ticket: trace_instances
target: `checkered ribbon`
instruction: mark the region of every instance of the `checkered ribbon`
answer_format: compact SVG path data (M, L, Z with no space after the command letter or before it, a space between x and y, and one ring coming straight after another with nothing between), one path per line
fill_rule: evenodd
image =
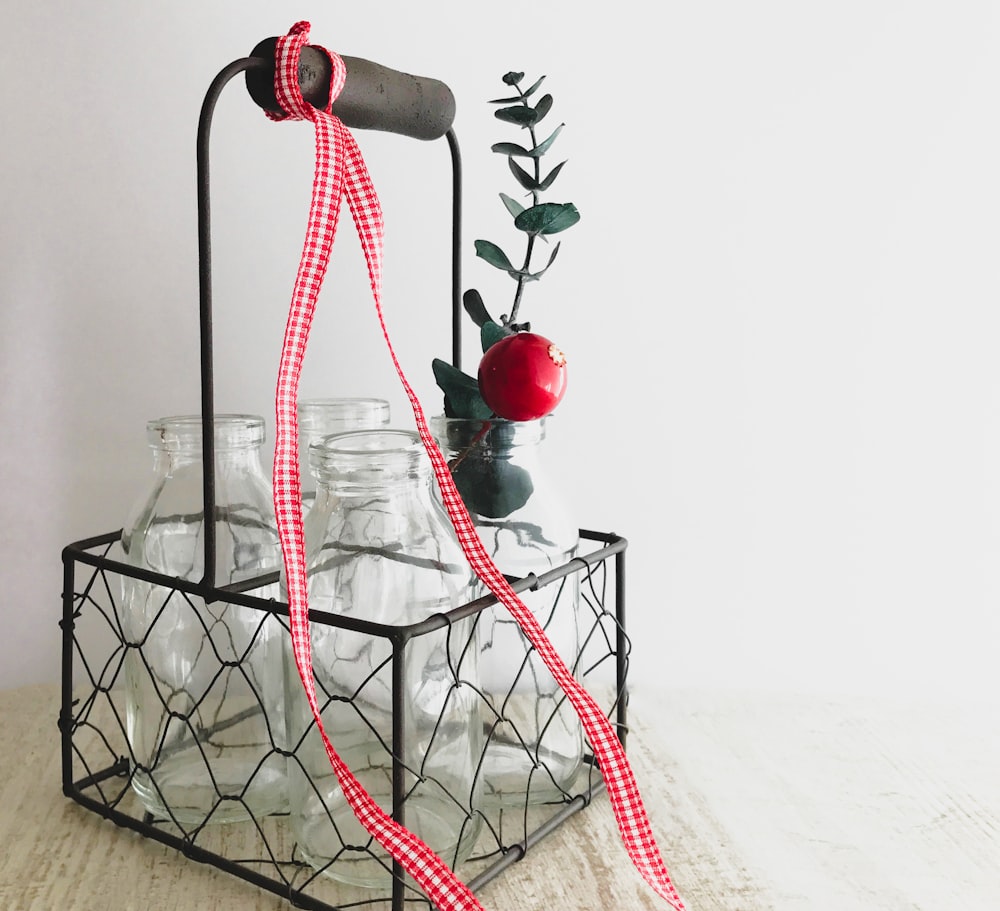
M625 847L639 872L675 911L685 909L659 853L636 783L622 746L608 718L559 657L533 614L526 608L487 553L454 484L446 462L431 434L421 405L405 377L389 339L381 305L381 266L383 222L380 204L355 140L330 107L345 83L346 69L340 57L323 49L333 64L330 97L322 111L303 101L298 82L298 56L308 37L309 22L298 22L276 45L275 94L286 115L267 115L274 119L310 120L315 126L316 168L306 237L293 292L281 355L276 392L276 435L274 469L274 500L286 574L292 641L296 664L328 756L344 794L360 823L416 881L440 911L483 911L473 894L423 841L395 821L375 803L341 759L323 729L313 679L299 473L297 413L298 386L308 335L338 224L341 199L346 196L365 254L377 313L391 358L413 410L418 432L430 458L451 521L471 567L518 622L578 714L602 772Z

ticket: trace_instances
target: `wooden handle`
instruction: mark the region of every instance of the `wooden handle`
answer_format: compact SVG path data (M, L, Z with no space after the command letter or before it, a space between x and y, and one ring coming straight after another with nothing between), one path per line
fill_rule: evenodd
M455 114L455 99L449 87L438 80L406 74L360 58L341 56L346 68L346 84L331 108L347 127L391 132L423 140L433 140L445 135L451 127ZM328 99L331 70L330 58L321 50L307 44L300 53L299 80L304 100L317 107L323 107ZM260 42L249 56L269 60L271 67L256 67L246 72L247 89L255 102L267 111L282 113L274 92L274 61L277 38L272 37Z

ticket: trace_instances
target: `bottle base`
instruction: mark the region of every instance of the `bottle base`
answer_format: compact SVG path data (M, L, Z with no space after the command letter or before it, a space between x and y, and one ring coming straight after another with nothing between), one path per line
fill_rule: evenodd
M481 771L483 784L482 805L487 808L514 808L544 804L565 802L573 792L573 787L583 765L581 752L572 757L538 748L530 754L520 743L504 743L493 739L487 748Z
M291 824L301 857L322 875L345 884L370 889L391 888L393 859L359 822L333 775L317 775L307 781L303 768L291 769ZM480 832L482 820L479 815L468 811L431 779L427 777L408 793L404 806L404 824L450 866L455 866L469 856ZM377 804L388 813L392 812L391 777L383 770L369 770L356 773L362 785Z
M204 761L193 759L179 760L158 766L152 774L136 770L133 774L132 788L144 807L155 819L173 821L186 828L194 828L206 824L232 823L287 812L287 792L284 774L267 764L255 771L242 763L213 762L211 770L214 782L207 776ZM247 784L252 771L254 780Z

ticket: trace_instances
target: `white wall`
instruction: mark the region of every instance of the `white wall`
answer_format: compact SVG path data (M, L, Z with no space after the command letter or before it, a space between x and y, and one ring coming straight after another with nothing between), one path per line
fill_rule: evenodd
M313 22L313 39L344 53L442 79L455 90L466 180L465 241L511 237L496 193L515 189L491 142L511 137L487 106L509 68L545 75L564 131L552 156L570 160L556 187L583 212L551 273L526 297L524 315L570 354L571 385L548 451L575 498L581 524L629 537L629 620L637 683L824 689L977 689L996 685L995 655L1000 628L1000 369L995 352L1000 323L1000 126L1000 9L993 2L915 2L618 4L590 13L564 0L520 9L462 3L180 2L75 4L45 0L5 8L0 74L4 103L0 177L0 383L3 583L0 687L57 679L62 545L118 526L146 474L145 419L198 407L194 129L204 91L219 68L302 17ZM236 82L219 103L213 145L218 407L270 413L273 374L311 188L311 134L307 125L266 122ZM387 213L385 308L400 357L430 413L440 409L429 360L448 355L449 160L444 145L367 132L358 135ZM388 395L400 420L410 420L376 328L360 253L345 216L307 363L303 392ZM511 284L468 253L465 278L501 310Z

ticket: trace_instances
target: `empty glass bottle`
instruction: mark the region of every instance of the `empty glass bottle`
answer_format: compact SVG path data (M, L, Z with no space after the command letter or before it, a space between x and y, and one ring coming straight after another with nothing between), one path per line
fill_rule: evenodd
M570 561L576 555L580 534L544 465L541 450L549 418L526 422L438 417L432 419L432 430L452 469L453 478L487 551L501 571L518 579L533 573L539 576ZM584 747L583 730L575 711L521 629L505 607L499 606L485 610L479 620L480 675L489 706L483 713L486 743L482 766L483 796L486 805L517 806L563 800L581 768ZM579 573L573 573L538 589L520 593L520 598L538 620L561 658L572 668L580 654Z
M308 454L309 446L323 437L337 433L374 428L388 425L390 418L389 402L380 398L366 397L335 397L331 398L305 398L298 402L298 420L301 486L304 512L311 508L316 492L316 484L309 467Z
M332 435L310 447L310 461L319 491L306 523L309 606L347 621L345 626L311 622L312 666L325 729L338 753L380 807L396 816L450 864L457 864L469 854L479 831L477 765L481 754L482 726L473 622L468 618L446 624L440 616L473 598L475 578L433 490L429 460L416 433L385 429ZM304 690L292 657L287 655L285 675L289 741L294 752L289 761L290 820L300 852L314 866L335 879L365 887L385 887L391 879L392 860L357 821L334 774L305 699Z
M123 576L123 629L128 646L125 663L127 733L133 761L132 786L149 812L160 818L171 818L186 827L268 814L284 806L284 759L273 751L272 728L262 706L268 684L265 653L271 639L281 631L275 617L263 611L146 580ZM265 437L262 417L225 413L214 418L216 516L206 524L203 493L202 417L195 415L162 418L147 424L147 437L154 456L154 476L149 491L138 499L121 537L126 564L188 582L230 586L262 598L277 595L276 579L281 560L269 484L262 470L259 451ZM215 566L205 573L205 533L211 527L215 534ZM273 574L271 584L251 583L266 573Z
M303 518L307 516L316 496L316 483L309 465L309 448L311 444L331 434L386 426L390 419L390 407L388 401L372 397L325 397L300 399L297 408L299 460ZM290 635L287 618L275 618L273 622L281 625L281 636L286 643L274 649L268 647L268 684L265 688L265 702L276 744L280 749L287 750L284 693L282 683L282 654Z

